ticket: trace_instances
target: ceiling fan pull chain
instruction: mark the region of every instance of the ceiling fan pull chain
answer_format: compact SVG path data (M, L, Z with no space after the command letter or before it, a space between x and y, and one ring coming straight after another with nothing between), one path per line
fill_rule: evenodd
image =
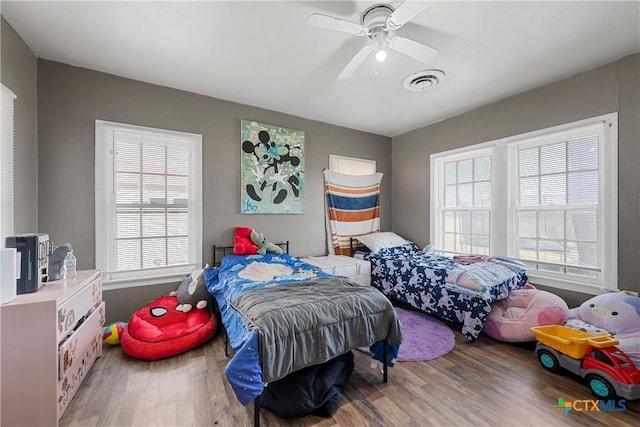
M375 55L371 55L372 69L372 74L375 78L376 77L379 75L378 67L379 65Z

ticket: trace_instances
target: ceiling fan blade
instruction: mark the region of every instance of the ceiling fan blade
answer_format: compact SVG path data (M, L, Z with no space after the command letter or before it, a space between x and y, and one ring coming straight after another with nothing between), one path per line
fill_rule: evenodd
M345 80L351 77L353 74L367 57L373 51L373 47L371 45L367 45L362 48L358 52L351 60L338 76L337 78L340 80Z
M397 30L420 13L433 3L429 1L406 1L396 9L387 19L386 26L391 30Z
M420 43L404 37L397 36L389 39L388 44L390 48L422 62L426 64L432 61L437 54L438 50Z
M307 20L307 24L321 28L339 31L360 36L368 35L369 31L367 28L359 24L333 17L316 13L309 16Z

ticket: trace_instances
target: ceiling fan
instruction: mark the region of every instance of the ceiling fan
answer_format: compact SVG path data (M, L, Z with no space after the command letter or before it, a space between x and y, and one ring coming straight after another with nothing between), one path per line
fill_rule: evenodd
M431 2L404 1L396 10L389 4L378 4L370 7L363 12L359 24L334 17L316 13L311 15L307 20L308 24L317 27L349 33L358 36L368 36L371 42L359 50L338 76L340 80L348 79L371 53L375 52L376 59L381 62L386 58L386 47L392 49L424 63L430 62L439 51L434 48L404 37L398 36L390 37L389 32L397 30L424 10Z

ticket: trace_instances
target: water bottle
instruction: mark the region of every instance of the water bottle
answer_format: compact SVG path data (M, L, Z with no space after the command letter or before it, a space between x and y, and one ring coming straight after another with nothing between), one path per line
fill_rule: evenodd
M65 257L63 261L63 279L70 279L76 277L76 259L73 254L73 250L70 250Z

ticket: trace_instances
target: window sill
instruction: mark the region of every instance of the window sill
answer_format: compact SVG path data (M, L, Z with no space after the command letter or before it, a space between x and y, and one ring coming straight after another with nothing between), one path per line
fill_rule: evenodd
M171 283L176 283L178 284L182 282L186 276L185 274L177 274L173 275L147 278L124 279L108 282L103 282L102 286L103 290L111 290L136 287L156 285Z
M611 289L595 284L588 284L567 280L546 277L534 274L535 273L527 273L530 283L534 285L539 285L551 288L559 289L591 295L597 295L606 292L617 291L617 289Z

